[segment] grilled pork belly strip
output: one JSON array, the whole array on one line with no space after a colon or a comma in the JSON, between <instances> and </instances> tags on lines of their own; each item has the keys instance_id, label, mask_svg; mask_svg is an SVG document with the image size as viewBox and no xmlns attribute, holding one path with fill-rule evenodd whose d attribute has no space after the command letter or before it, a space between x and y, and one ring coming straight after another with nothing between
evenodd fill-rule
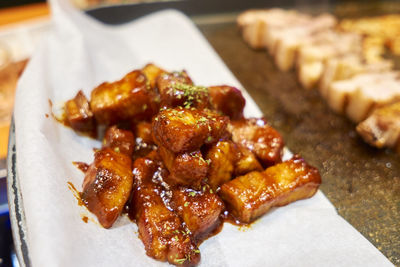
<instances>
[{"instance_id":1,"label":"grilled pork belly strip","mask_svg":"<svg viewBox=\"0 0 400 267\"><path fill-rule=\"evenodd\" d=\"M179 153L175 153L169 150L162 146L159 146L159 152L167 169L169 170L170 174L166 177L166 181L171 185L179 185L186 186L192 188L199 188L201 182L206 176L209 168L209 164L203 157L200 150L189 152Z\"/></svg>"},{"instance_id":2,"label":"grilled pork belly strip","mask_svg":"<svg viewBox=\"0 0 400 267\"><path fill-rule=\"evenodd\" d=\"M173 205L177 213L183 220L197 242L201 242L203 238L206 238L209 233L221 224L220 215L224 209L224 203L217 194L208 187L204 186L204 190L197 191L185 188L180 188L173 191L172 200Z\"/></svg>"},{"instance_id":3,"label":"grilled pork belly strip","mask_svg":"<svg viewBox=\"0 0 400 267\"><path fill-rule=\"evenodd\" d=\"M316 174L298 158L277 165L282 159L283 140L279 133L262 118L245 119L243 115L245 100L237 88L225 85L207 87L195 86L185 71L168 73L154 64L148 64L141 70L134 70L118 81L101 84L92 91L90 102L81 91L64 105L72 128L79 131L92 123L93 130L103 131L103 126L107 126L101 149L95 150L94 161L86 170L81 197L83 202L104 228L110 228L124 209L128 209L129 216L136 223L147 254L155 259L179 266L196 266L200 260L199 244L213 234L227 217L224 201L219 194L224 195L222 187L226 188L227 203L233 207L232 212L244 222L249 222L264 213L271 206L285 205L295 200L313 196L319 184L315 181ZM234 207L230 203L234 198L246 196L262 197L253 201L261 205ZM233 197L228 196L241 180L260 187L254 191L252 187L240 196L233 193ZM280 191L270 194L278 185ZM266 204L265 194L271 196ZM266 170L262 168L273 165ZM255 180L249 179L255 175ZM307 177L303 177L308 170Z\"/></svg>"},{"instance_id":4,"label":"grilled pork belly strip","mask_svg":"<svg viewBox=\"0 0 400 267\"><path fill-rule=\"evenodd\" d=\"M307 89L310 89L316 86L319 82L325 70L326 62L330 59L350 54L357 55L361 55L361 36L349 33L339 33L332 30L328 30L315 35L316 36L311 36L309 42L304 42L302 46L300 46L298 53L297 65L298 69L298 78L303 87Z\"/></svg>"},{"instance_id":5,"label":"grilled pork belly strip","mask_svg":"<svg viewBox=\"0 0 400 267\"><path fill-rule=\"evenodd\" d=\"M314 195L321 181L321 179L317 169L309 165L302 159L296 156L293 159L280 163L268 168L262 172L255 171L236 178L222 185L220 193L222 198L228 206L228 210L241 222L248 223L253 221L273 207L286 205L297 200L308 198Z\"/></svg>"},{"instance_id":6,"label":"grilled pork belly strip","mask_svg":"<svg viewBox=\"0 0 400 267\"><path fill-rule=\"evenodd\" d=\"M349 118L355 122L359 122L363 120L376 108L391 102L395 99L400 97L400 77L398 72L386 72L384 73L369 73L357 75L350 79L345 80L332 83L332 84L328 90L327 99L329 106L335 111L339 113L345 113Z\"/></svg>"},{"instance_id":7,"label":"grilled pork belly strip","mask_svg":"<svg viewBox=\"0 0 400 267\"><path fill-rule=\"evenodd\" d=\"M225 134L227 124L229 120L228 117L218 115L217 113L209 110L205 110L187 109L180 107L173 109L165 109L159 112L153 119L152 125L153 137L154 140L157 145L162 146L175 153L190 152L199 149L204 143L209 144L217 141L221 136Z\"/></svg>"},{"instance_id":8,"label":"grilled pork belly strip","mask_svg":"<svg viewBox=\"0 0 400 267\"><path fill-rule=\"evenodd\" d=\"M101 124L109 125L117 123L121 121L133 119L136 117L151 118L157 108L154 93L147 85L147 77L139 70L135 70L124 76L121 80L110 83L106 82L101 84L94 89L91 94L90 106L97 122Z\"/></svg>"},{"instance_id":9,"label":"grilled pork belly strip","mask_svg":"<svg viewBox=\"0 0 400 267\"><path fill-rule=\"evenodd\" d=\"M281 29L287 27L291 25L299 24L303 24L311 19L309 15L303 14L297 12L292 10L288 11L282 9L274 8L275 9L261 10L251 10L241 13L238 18L237 22L242 31L243 36L246 42L253 48L264 48L268 46L269 42L267 34L269 30L274 29Z\"/></svg>"},{"instance_id":10,"label":"grilled pork belly strip","mask_svg":"<svg viewBox=\"0 0 400 267\"><path fill-rule=\"evenodd\" d=\"M237 144L244 146L252 152L264 166L269 166L281 162L282 151L284 144L283 140L280 134L263 119L249 118L251 119L247 119L236 121L232 121L228 126L228 130L232 135L232 140Z\"/></svg>"},{"instance_id":11,"label":"grilled pork belly strip","mask_svg":"<svg viewBox=\"0 0 400 267\"><path fill-rule=\"evenodd\" d=\"M378 148L391 147L395 148L396 151L400 152L400 144L399 140L400 136L400 102L396 102L377 109L365 120L358 124L357 131L364 140L368 143Z\"/></svg>"},{"instance_id":12,"label":"grilled pork belly strip","mask_svg":"<svg viewBox=\"0 0 400 267\"><path fill-rule=\"evenodd\" d=\"M244 118L243 111L246 102L240 90L234 87L223 85L219 86L214 86L208 87L209 98L211 106L216 110L227 116L232 120L236 120Z\"/></svg>"},{"instance_id":13,"label":"grilled pork belly strip","mask_svg":"<svg viewBox=\"0 0 400 267\"><path fill-rule=\"evenodd\" d=\"M171 196L171 191L163 185L167 185L163 180L168 173L159 160L157 155L153 153L153 155L145 158L139 158L134 162L133 171L135 180L134 184L133 195L131 200L129 213L131 218L135 218L139 231L139 235L145 247L147 255L161 261L167 261L172 264L180 266L195 266L200 260L200 254L198 248L194 242L191 232L183 224L179 216L165 203L169 203Z\"/></svg>"},{"instance_id":14,"label":"grilled pork belly strip","mask_svg":"<svg viewBox=\"0 0 400 267\"><path fill-rule=\"evenodd\" d=\"M244 40L253 48L266 48L273 57L278 68L282 71L290 70L295 62L298 69L298 79L301 85L307 89L313 88L318 85L320 93L334 111L347 115L351 120L357 123L365 119L375 109L400 99L398 74L393 75L393 61L383 59L385 45L395 53L400 52L400 40L398 36L400 21L400 17L396 15L384 16L351 20L344 20L337 25L336 19L329 14L313 17L300 13L278 9L268 10L250 10L242 13L238 18L237 22L242 31ZM372 129L367 130L360 126L359 132L364 134ZM381 145L373 141L366 141L379 147Z\"/></svg>"},{"instance_id":15,"label":"grilled pork belly strip","mask_svg":"<svg viewBox=\"0 0 400 267\"><path fill-rule=\"evenodd\" d=\"M312 19L308 24L296 26L289 27L285 29L278 31L270 37L272 44L269 49L274 54L275 62L278 68L282 71L287 71L293 68L297 59L297 55L300 47L306 43L307 43L309 38L313 38L313 35L317 34L322 31L328 30L335 26L337 22L335 18L331 15L327 14L322 14Z\"/></svg>"},{"instance_id":16,"label":"grilled pork belly strip","mask_svg":"<svg viewBox=\"0 0 400 267\"><path fill-rule=\"evenodd\" d=\"M348 55L332 58L327 61L321 79L319 86L319 90L323 98L327 99L328 90L331 84L336 81L344 80L349 79L353 77L358 74L369 73L382 73L389 72L393 67L393 62L388 60L383 60L379 62L373 63L365 63L359 55L348 54Z\"/></svg>"},{"instance_id":17,"label":"grilled pork belly strip","mask_svg":"<svg viewBox=\"0 0 400 267\"><path fill-rule=\"evenodd\" d=\"M84 132L89 132L94 130L95 126L94 116L90 108L89 102L83 92L80 90L74 98L70 100L65 103L65 109L66 119L71 128L77 131Z\"/></svg>"},{"instance_id":18,"label":"grilled pork belly strip","mask_svg":"<svg viewBox=\"0 0 400 267\"><path fill-rule=\"evenodd\" d=\"M105 228L110 228L118 217L121 212L131 193L133 180L132 169L132 164L130 156L119 152L117 152L110 148L104 148L95 152L94 161L89 167L85 175L83 185L82 200L88 209L97 216L99 223Z\"/></svg>"}]
</instances>

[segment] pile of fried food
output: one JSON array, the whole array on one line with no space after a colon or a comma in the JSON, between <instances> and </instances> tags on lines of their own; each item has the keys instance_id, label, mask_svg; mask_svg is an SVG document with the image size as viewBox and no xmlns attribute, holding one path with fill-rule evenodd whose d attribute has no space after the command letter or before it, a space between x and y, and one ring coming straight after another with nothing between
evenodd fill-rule
<instances>
[{"instance_id":1,"label":"pile of fried food","mask_svg":"<svg viewBox=\"0 0 400 267\"><path fill-rule=\"evenodd\" d=\"M400 72L393 70L393 61L382 58L387 45L394 53L399 54L400 15L393 15L355 20L344 20L339 23L335 17L329 14L322 14L315 17L292 10L270 9L268 10L250 10L243 13L239 16L237 22L242 31L244 40L253 48L265 48L273 57L278 68L282 71L287 71L296 67L299 81L302 86L307 89L318 87L321 95L335 112L345 115L358 125L356 129L366 142L379 148L388 147L400 151L400 126L398 122L400 118Z\"/></svg>"},{"instance_id":2,"label":"pile of fried food","mask_svg":"<svg viewBox=\"0 0 400 267\"><path fill-rule=\"evenodd\" d=\"M232 220L238 223L251 223L270 209L313 196L321 183L319 172L298 156L282 162L282 151L284 144L281 135L262 118L243 118L245 100L238 89L227 85L207 87L195 86L186 72L168 72L152 64L148 64L142 69L130 72L119 81L101 84L93 90L89 101L81 91L72 99L65 103L65 122L78 133L92 132L106 126L102 146L94 154L94 160L85 171L81 199L90 212L94 213L103 227L110 228L123 211L137 224L139 235L148 256L180 266L194 266L200 261L200 252L198 247L204 240L217 232L224 220Z\"/></svg>"}]
</instances>

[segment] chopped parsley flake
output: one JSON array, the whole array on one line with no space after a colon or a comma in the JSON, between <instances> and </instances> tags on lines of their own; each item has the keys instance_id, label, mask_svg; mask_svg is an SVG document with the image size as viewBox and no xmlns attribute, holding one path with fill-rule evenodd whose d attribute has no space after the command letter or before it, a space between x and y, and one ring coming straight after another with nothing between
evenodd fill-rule
<instances>
[{"instance_id":1,"label":"chopped parsley flake","mask_svg":"<svg viewBox=\"0 0 400 267\"><path fill-rule=\"evenodd\" d=\"M186 260L186 258L181 258L179 259L175 259L174 262L178 264L183 264Z\"/></svg>"}]
</instances>

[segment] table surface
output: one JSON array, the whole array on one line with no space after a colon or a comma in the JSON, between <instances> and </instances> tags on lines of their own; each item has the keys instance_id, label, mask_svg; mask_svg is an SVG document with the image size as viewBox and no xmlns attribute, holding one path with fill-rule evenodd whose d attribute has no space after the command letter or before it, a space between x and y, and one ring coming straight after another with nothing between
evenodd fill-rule
<instances>
[{"instance_id":1,"label":"table surface","mask_svg":"<svg viewBox=\"0 0 400 267\"><path fill-rule=\"evenodd\" d=\"M317 90L303 90L296 79L295 71L285 73L277 70L270 56L264 51L256 51L249 48L242 39L239 31L234 22L214 24L203 24L199 26L205 36L233 73L257 103L270 123L282 134L290 150L301 155L311 164L315 166L320 170L323 180L321 189L337 209L339 214L343 217L359 231L395 265L400 265L400 165L399 156L389 150L377 150L364 143L355 131L355 125L345 117L334 113L319 95ZM333 12L343 16L340 10Z\"/></svg>"}]
</instances>

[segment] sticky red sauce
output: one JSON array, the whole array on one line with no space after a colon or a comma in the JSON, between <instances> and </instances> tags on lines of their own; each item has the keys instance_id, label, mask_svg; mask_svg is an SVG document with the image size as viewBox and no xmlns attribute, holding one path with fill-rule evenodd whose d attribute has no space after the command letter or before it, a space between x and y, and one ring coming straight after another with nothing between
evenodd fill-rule
<instances>
[{"instance_id":1,"label":"sticky red sauce","mask_svg":"<svg viewBox=\"0 0 400 267\"><path fill-rule=\"evenodd\" d=\"M72 162L74 166L75 166L79 169L84 173L86 173L87 169L88 171L89 165L89 164L82 162Z\"/></svg>"}]
</instances>

